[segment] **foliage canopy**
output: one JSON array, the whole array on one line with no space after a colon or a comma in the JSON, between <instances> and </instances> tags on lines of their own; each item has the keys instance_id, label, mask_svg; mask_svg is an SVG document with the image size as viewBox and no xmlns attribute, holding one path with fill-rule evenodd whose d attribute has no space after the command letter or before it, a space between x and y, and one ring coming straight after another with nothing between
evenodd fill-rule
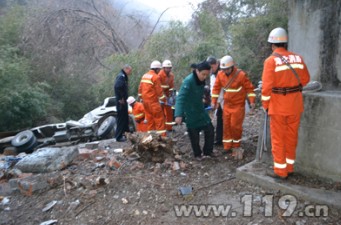
<instances>
[{"instance_id":1,"label":"foliage canopy","mask_svg":"<svg viewBox=\"0 0 341 225\"><path fill-rule=\"evenodd\" d=\"M59 122L69 119L78 119L93 108L101 104L104 98L113 95L113 84L117 74L124 64L130 64L133 68L133 73L129 78L129 94L136 96L141 76L149 70L150 63L154 60L162 61L166 59L172 60L176 89L180 87L183 78L190 73L190 65L204 60L210 55L220 58L228 54L234 58L240 68L247 71L254 84L261 78L263 60L270 54L270 48L266 42L268 34L272 29L279 26L287 28L287 0L206 0L201 3L188 23L173 21L155 31L151 31L151 24L138 14L125 14L113 8L109 0L91 0L77 1L61 0L57 2L50 0L25 0L25 10L21 7L8 4L6 10L0 9L0 22L0 131L20 129L44 123Z\"/></svg>"}]
</instances>

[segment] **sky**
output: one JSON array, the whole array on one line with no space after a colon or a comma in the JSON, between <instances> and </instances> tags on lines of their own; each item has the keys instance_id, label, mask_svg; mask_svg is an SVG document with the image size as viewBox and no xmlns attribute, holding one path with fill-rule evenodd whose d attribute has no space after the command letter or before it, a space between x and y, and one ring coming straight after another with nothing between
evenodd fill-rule
<instances>
[{"instance_id":1,"label":"sky","mask_svg":"<svg viewBox=\"0 0 341 225\"><path fill-rule=\"evenodd\" d=\"M188 21L191 17L191 15L196 8L198 4L199 3L203 1L204 0L135 0L141 2L144 4L153 8L157 11L162 12L168 8L169 8L164 14L165 17L174 20L180 20L184 22Z\"/></svg>"},{"instance_id":2,"label":"sky","mask_svg":"<svg viewBox=\"0 0 341 225\"><path fill-rule=\"evenodd\" d=\"M193 12L197 7L199 3L205 0L125 0L125 7L132 8L136 10L149 12L157 18L160 16L163 11L165 11L161 18L162 21L169 20L180 20L187 23L190 19Z\"/></svg>"}]
</instances>

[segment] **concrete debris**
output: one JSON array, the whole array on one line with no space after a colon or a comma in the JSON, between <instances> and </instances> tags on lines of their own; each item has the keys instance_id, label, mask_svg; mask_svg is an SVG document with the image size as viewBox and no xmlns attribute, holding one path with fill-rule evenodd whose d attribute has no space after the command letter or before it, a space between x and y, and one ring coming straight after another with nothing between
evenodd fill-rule
<instances>
[{"instance_id":1,"label":"concrete debris","mask_svg":"<svg viewBox=\"0 0 341 225\"><path fill-rule=\"evenodd\" d=\"M90 142L85 144L85 148L95 150L93 149L98 149L99 142L97 141L95 142Z\"/></svg>"},{"instance_id":2,"label":"concrete debris","mask_svg":"<svg viewBox=\"0 0 341 225\"><path fill-rule=\"evenodd\" d=\"M174 162L173 163L172 169L175 170L179 170L180 168L179 162L176 161Z\"/></svg>"},{"instance_id":3,"label":"concrete debris","mask_svg":"<svg viewBox=\"0 0 341 225\"><path fill-rule=\"evenodd\" d=\"M122 153L123 151L123 149L121 148L117 148L119 149L114 149L114 153Z\"/></svg>"},{"instance_id":4,"label":"concrete debris","mask_svg":"<svg viewBox=\"0 0 341 225\"><path fill-rule=\"evenodd\" d=\"M111 157L107 164L110 169L117 169L121 167L121 163L118 161L117 161L116 157Z\"/></svg>"},{"instance_id":5,"label":"concrete debris","mask_svg":"<svg viewBox=\"0 0 341 225\"><path fill-rule=\"evenodd\" d=\"M59 221L57 220L50 220L40 223L40 225L50 225L55 224Z\"/></svg>"},{"instance_id":6,"label":"concrete debris","mask_svg":"<svg viewBox=\"0 0 341 225\"><path fill-rule=\"evenodd\" d=\"M10 201L11 200L7 197L0 196L1 204L1 205L5 205L9 203Z\"/></svg>"},{"instance_id":7,"label":"concrete debris","mask_svg":"<svg viewBox=\"0 0 341 225\"><path fill-rule=\"evenodd\" d=\"M17 163L16 163L15 167L23 172L28 173L45 173L60 170L66 168L78 155L78 149L75 147L71 147L55 148L47 147L39 149L31 154L28 155L22 159Z\"/></svg>"},{"instance_id":8,"label":"concrete debris","mask_svg":"<svg viewBox=\"0 0 341 225\"><path fill-rule=\"evenodd\" d=\"M57 203L59 201L53 200L55 201L52 201L45 206L42 210L42 212L45 212L49 210L54 207Z\"/></svg>"}]
</instances>

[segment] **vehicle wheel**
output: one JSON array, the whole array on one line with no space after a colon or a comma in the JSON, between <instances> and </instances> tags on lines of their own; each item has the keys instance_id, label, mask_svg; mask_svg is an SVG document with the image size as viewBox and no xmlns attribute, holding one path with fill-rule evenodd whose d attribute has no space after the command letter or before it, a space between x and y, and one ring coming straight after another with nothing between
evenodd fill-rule
<instances>
[{"instance_id":1,"label":"vehicle wheel","mask_svg":"<svg viewBox=\"0 0 341 225\"><path fill-rule=\"evenodd\" d=\"M35 137L32 131L28 130L27 130L20 132L12 139L11 144L16 147L21 147L26 145L30 145L32 141Z\"/></svg>"},{"instance_id":2,"label":"vehicle wheel","mask_svg":"<svg viewBox=\"0 0 341 225\"><path fill-rule=\"evenodd\" d=\"M17 152L19 153L23 152L28 153L32 153L34 149L38 144L36 137L34 135L34 139L33 137L32 141L29 146L19 147L17 147Z\"/></svg>"},{"instance_id":3,"label":"vehicle wheel","mask_svg":"<svg viewBox=\"0 0 341 225\"><path fill-rule=\"evenodd\" d=\"M112 130L116 127L116 121L115 117L111 116L110 116L106 118L100 125L97 132L97 137L99 137L101 139L105 138L106 136L110 134Z\"/></svg>"},{"instance_id":4,"label":"vehicle wheel","mask_svg":"<svg viewBox=\"0 0 341 225\"><path fill-rule=\"evenodd\" d=\"M11 144L15 147L17 148L17 152L19 153L22 152L31 153L36 145L37 144L37 140L32 131L28 130L18 133L13 139L12 138Z\"/></svg>"}]
</instances>

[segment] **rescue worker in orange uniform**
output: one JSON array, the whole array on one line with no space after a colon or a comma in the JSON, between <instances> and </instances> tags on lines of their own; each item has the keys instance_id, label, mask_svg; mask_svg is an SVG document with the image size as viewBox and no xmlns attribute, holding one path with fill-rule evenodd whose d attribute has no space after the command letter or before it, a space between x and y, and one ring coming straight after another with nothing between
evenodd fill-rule
<instances>
[{"instance_id":1,"label":"rescue worker in orange uniform","mask_svg":"<svg viewBox=\"0 0 341 225\"><path fill-rule=\"evenodd\" d=\"M226 55L220 61L220 70L216 77L212 92L212 108L217 109L218 105L217 101L222 88L224 90L223 99L223 142L224 150L231 154L233 148L240 148L242 135L242 126L245 115L245 101L248 96L252 110L255 108L255 98L254 87L244 71L238 69L234 62L232 56Z\"/></svg>"},{"instance_id":2,"label":"rescue worker in orange uniform","mask_svg":"<svg viewBox=\"0 0 341 225\"><path fill-rule=\"evenodd\" d=\"M145 111L145 116L148 123L148 131L155 131L163 136L166 136L165 118L162 109L160 102L165 102L165 96L162 89L160 79L158 75L161 69L161 63L158 61L153 61L150 66L150 70L142 76L139 87L139 96L141 97L142 101Z\"/></svg>"},{"instance_id":3,"label":"rescue worker in orange uniform","mask_svg":"<svg viewBox=\"0 0 341 225\"><path fill-rule=\"evenodd\" d=\"M272 153L274 161L274 167L273 171L267 171L268 175L274 177L285 178L294 172L294 164L296 156L296 148L298 140L298 131L301 114L303 111L303 104L302 87L306 85L310 80L310 76L306 65L301 56L287 50L287 46L288 38L286 30L282 28L275 28L269 33L268 41L271 45L273 53L265 60L262 77L262 105L265 112L267 112L270 118L270 126L272 146Z\"/></svg>"},{"instance_id":4,"label":"rescue worker in orange uniform","mask_svg":"<svg viewBox=\"0 0 341 225\"><path fill-rule=\"evenodd\" d=\"M145 118L145 111L142 103L136 101L136 100L133 96L129 96L127 100L128 105L130 105L132 110L131 113L134 117L136 124L136 130L142 132L147 132L148 128L147 125L147 121Z\"/></svg>"},{"instance_id":5,"label":"rescue worker in orange uniform","mask_svg":"<svg viewBox=\"0 0 341 225\"><path fill-rule=\"evenodd\" d=\"M172 72L172 64L170 60L164 60L162 64L163 69L157 74L160 76L161 86L163 90L163 92L166 98L165 102L162 104L162 108L165 116L166 123L166 130L168 131L172 131L173 119L173 110L174 106L172 104L169 100L173 92L174 88L174 75Z\"/></svg>"}]
</instances>

